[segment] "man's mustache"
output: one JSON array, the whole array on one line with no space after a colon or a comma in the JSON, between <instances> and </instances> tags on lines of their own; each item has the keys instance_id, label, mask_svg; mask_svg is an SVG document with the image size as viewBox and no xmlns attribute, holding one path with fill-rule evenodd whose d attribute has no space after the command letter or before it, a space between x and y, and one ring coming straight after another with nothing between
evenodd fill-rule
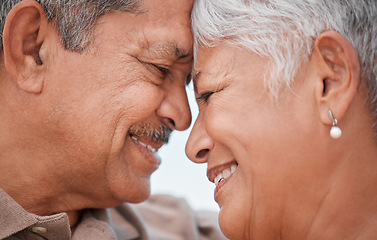
<instances>
[{"instance_id":1,"label":"man's mustache","mask_svg":"<svg viewBox=\"0 0 377 240\"><path fill-rule=\"evenodd\" d=\"M162 124L160 126L156 127L148 123L142 123L135 125L131 126L129 130L129 134L132 135L141 136L149 138L157 142L161 142L165 144L168 143L171 134L173 130L167 126Z\"/></svg>"}]
</instances>

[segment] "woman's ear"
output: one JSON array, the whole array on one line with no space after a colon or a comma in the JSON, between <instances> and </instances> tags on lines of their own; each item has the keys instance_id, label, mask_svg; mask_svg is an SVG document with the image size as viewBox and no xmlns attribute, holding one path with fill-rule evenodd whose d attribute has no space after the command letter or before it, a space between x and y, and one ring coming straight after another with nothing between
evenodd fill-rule
<instances>
[{"instance_id":1,"label":"woman's ear","mask_svg":"<svg viewBox=\"0 0 377 240\"><path fill-rule=\"evenodd\" d=\"M314 44L313 52L311 61L315 64L316 86L315 96L321 120L325 125L330 125L332 122L329 116L328 109L332 111L334 118L338 119L338 121L343 117L357 92L360 82L360 68L357 54L355 50L345 37L334 31L328 31L319 35Z\"/></svg>"},{"instance_id":2,"label":"woman's ear","mask_svg":"<svg viewBox=\"0 0 377 240\"><path fill-rule=\"evenodd\" d=\"M3 34L4 65L7 72L21 89L27 92L36 94L42 92L44 82L43 73L43 61L40 56L40 50L46 36L48 22L44 10L40 4L33 0L23 0L11 9L6 19Z\"/></svg>"}]
</instances>

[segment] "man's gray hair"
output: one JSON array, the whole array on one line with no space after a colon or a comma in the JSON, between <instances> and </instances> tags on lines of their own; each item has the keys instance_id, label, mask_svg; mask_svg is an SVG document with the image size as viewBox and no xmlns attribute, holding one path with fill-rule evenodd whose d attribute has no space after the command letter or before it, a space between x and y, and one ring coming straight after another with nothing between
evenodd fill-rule
<instances>
[{"instance_id":1,"label":"man's gray hair","mask_svg":"<svg viewBox=\"0 0 377 240\"><path fill-rule=\"evenodd\" d=\"M93 28L98 18L112 11L116 11L137 12L139 9L139 0L37 0L45 10L47 19L55 24L62 38L62 41L66 49L74 51L83 51L88 46L92 39L93 35ZM2 0L0 4L0 26L1 34L3 31L6 17L11 9L22 0ZM1 36L0 42L1 50L3 46L3 40Z\"/></svg>"},{"instance_id":2,"label":"man's gray hair","mask_svg":"<svg viewBox=\"0 0 377 240\"><path fill-rule=\"evenodd\" d=\"M361 70L361 79L368 88L371 111L377 132L377 41L377 0L372 0L196 0L192 14L195 56L199 45L210 46L222 42L240 46L271 60L271 72L265 78L267 86L276 99L283 88L290 87L301 64L309 59L312 52L314 41L323 31L332 30L339 32L352 44L358 54Z\"/></svg>"}]
</instances>

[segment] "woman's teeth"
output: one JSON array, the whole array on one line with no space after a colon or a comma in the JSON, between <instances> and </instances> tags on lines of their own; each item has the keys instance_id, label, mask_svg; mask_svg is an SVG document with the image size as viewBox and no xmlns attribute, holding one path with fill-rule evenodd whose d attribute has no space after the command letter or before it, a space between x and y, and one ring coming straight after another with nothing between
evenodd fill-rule
<instances>
[{"instance_id":1,"label":"woman's teeth","mask_svg":"<svg viewBox=\"0 0 377 240\"><path fill-rule=\"evenodd\" d=\"M231 167L224 170L219 174L215 177L214 182L216 186L222 181L228 178L236 171L237 167L237 165L235 164L231 166Z\"/></svg>"},{"instance_id":2,"label":"woman's teeth","mask_svg":"<svg viewBox=\"0 0 377 240\"><path fill-rule=\"evenodd\" d=\"M151 146L144 143L138 140L136 137L132 136L130 137L139 143L139 144L146 148L154 153L158 151L157 150Z\"/></svg>"}]
</instances>

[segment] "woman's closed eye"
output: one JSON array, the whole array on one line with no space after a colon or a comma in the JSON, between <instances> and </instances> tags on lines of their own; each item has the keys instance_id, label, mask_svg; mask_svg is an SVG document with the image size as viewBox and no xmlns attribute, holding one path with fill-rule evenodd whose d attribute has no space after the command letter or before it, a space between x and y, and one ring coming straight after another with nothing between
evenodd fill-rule
<instances>
[{"instance_id":1,"label":"woman's closed eye","mask_svg":"<svg viewBox=\"0 0 377 240\"><path fill-rule=\"evenodd\" d=\"M208 92L204 93L200 96L195 99L200 103L206 103L210 100L209 99L214 92Z\"/></svg>"}]
</instances>

